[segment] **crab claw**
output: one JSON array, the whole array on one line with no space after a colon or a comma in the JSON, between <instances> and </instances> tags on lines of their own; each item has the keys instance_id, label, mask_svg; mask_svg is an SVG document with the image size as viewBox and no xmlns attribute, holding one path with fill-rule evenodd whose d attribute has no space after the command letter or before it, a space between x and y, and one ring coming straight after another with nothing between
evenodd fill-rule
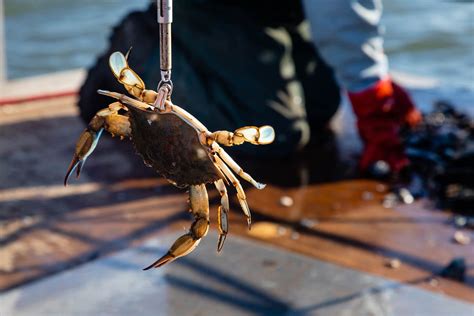
<instances>
[{"instance_id":1,"label":"crab claw","mask_svg":"<svg viewBox=\"0 0 474 316\"><path fill-rule=\"evenodd\" d=\"M244 141L249 142L255 145L265 145L269 144L273 142L275 138L275 133L273 127L268 125L259 127L253 126L248 126L240 128L234 131L234 137L242 137Z\"/></svg>"},{"instance_id":2,"label":"crab claw","mask_svg":"<svg viewBox=\"0 0 474 316\"><path fill-rule=\"evenodd\" d=\"M82 166L84 162L84 160L82 161L80 160L76 154L75 154L70 164L69 165L66 175L64 179L64 186L67 186L68 183L67 182L71 174L76 170L76 178L78 178L82 169Z\"/></svg>"},{"instance_id":3,"label":"crab claw","mask_svg":"<svg viewBox=\"0 0 474 316\"><path fill-rule=\"evenodd\" d=\"M93 152L97 145L99 139L103 131L103 127L96 132L89 129L87 129L81 134L77 142L74 155L70 164L67 171L66 175L64 179L64 185L67 186L68 179L72 173L76 170L76 178L79 178L80 174L85 162L89 155Z\"/></svg>"}]
</instances>

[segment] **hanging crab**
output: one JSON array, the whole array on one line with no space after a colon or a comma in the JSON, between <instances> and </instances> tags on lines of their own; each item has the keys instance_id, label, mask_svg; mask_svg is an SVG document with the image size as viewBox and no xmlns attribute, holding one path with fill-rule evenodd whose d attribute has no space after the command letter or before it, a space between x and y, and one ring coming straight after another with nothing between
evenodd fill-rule
<instances>
[{"instance_id":1,"label":"hanging crab","mask_svg":"<svg viewBox=\"0 0 474 316\"><path fill-rule=\"evenodd\" d=\"M207 233L209 228L209 204L206 184L213 183L219 192L221 199L218 209L218 224L219 234L217 252L222 249L228 230L228 222L229 202L225 183L231 184L236 188L238 201L246 217L250 229L251 216L244 191L235 173L259 189L263 189L265 185L257 182L248 174L223 150L219 144L226 146L240 145L246 142L256 145L270 144L274 139L274 129L270 126L246 126L232 132L222 131L211 132L192 115L180 107L173 104L169 98L171 86L164 86L157 91L147 90L141 78L128 66L127 57L117 51L109 57L109 66L117 79L135 99L119 93L99 90L98 93L117 99L118 101L101 110L94 116L77 142L74 155L64 180L65 186L69 177L76 169L77 178L86 160L96 147L99 139L104 130L123 138L130 138L145 164L151 167L174 185L181 188L189 188L189 196L190 212L196 217L188 233L178 238L166 254L145 269L161 266L190 253Z\"/></svg>"}]
</instances>

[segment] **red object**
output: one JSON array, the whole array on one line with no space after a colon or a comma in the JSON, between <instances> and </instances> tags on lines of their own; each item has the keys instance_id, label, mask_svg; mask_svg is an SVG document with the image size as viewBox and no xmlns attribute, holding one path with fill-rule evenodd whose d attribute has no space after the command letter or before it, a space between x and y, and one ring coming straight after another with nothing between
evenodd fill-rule
<instances>
[{"instance_id":1,"label":"red object","mask_svg":"<svg viewBox=\"0 0 474 316\"><path fill-rule=\"evenodd\" d=\"M348 94L357 118L357 126L361 137L365 146L359 165L363 171L367 170L371 165L377 161L382 160L388 163L394 172L398 172L409 164L408 159L404 153L404 149L399 136L399 131L401 126L406 124L412 127L416 126L421 120L421 114L416 108L410 97L403 88L392 82L390 78L386 78L379 81L373 86L361 92L349 92Z\"/></svg>"},{"instance_id":2,"label":"red object","mask_svg":"<svg viewBox=\"0 0 474 316\"><path fill-rule=\"evenodd\" d=\"M9 99L1 99L0 97L0 106L18 104L28 102L38 101L55 98L63 97L68 96L72 96L77 95L78 92L74 90L75 91L65 91L53 93L40 94L36 95L32 95L21 97L17 97Z\"/></svg>"}]
</instances>

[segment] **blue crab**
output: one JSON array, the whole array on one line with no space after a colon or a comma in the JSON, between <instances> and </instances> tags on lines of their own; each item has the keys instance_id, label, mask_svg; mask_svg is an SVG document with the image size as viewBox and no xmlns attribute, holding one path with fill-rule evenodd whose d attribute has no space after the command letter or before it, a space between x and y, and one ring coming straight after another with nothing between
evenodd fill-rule
<instances>
[{"instance_id":1,"label":"blue crab","mask_svg":"<svg viewBox=\"0 0 474 316\"><path fill-rule=\"evenodd\" d=\"M177 239L166 254L146 268L159 267L193 251L203 237L207 234L209 227L209 204L206 184L214 184L221 197L217 218L219 234L217 252L221 251L228 232L228 222L229 202L226 184L232 184L236 189L238 201L246 217L250 229L251 215L246 199L246 195L235 173L259 189L263 189L265 185L256 181L237 164L231 156L227 154L220 145L227 146L239 145L247 142L256 145L271 144L276 134L271 126L248 126L237 129L233 132L225 131L210 132L206 127L187 111L170 101L170 85L157 91L147 90L143 81L128 65L127 56L115 51L109 58L109 65L116 78L135 99L119 93L101 90L97 92L118 100L98 112L91 120L77 142L74 155L67 171L64 181L65 186L70 175L75 171L78 177L86 160L95 149L99 139L104 130L114 135L131 139L138 153L143 159L144 163L152 168L177 187L189 189L189 199L190 211L195 218L188 232Z\"/></svg>"}]
</instances>

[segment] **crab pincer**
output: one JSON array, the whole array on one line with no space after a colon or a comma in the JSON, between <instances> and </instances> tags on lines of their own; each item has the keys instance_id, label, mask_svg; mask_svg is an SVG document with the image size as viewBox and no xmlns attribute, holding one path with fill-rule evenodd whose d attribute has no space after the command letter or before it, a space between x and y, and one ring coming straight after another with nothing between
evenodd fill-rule
<instances>
[{"instance_id":1,"label":"crab pincer","mask_svg":"<svg viewBox=\"0 0 474 316\"><path fill-rule=\"evenodd\" d=\"M67 186L68 179L72 173L76 170L76 178L79 178L82 168L84 165L86 160L89 156L94 150L103 131L103 128L99 128L96 132L88 127L80 136L77 142L74 155L70 164L67 170L66 175L64 179L64 185Z\"/></svg>"},{"instance_id":2,"label":"crab pincer","mask_svg":"<svg viewBox=\"0 0 474 316\"><path fill-rule=\"evenodd\" d=\"M82 169L87 159L95 149L102 134L105 129L114 136L116 135L122 138L130 136L130 124L128 118L128 117L117 113L124 107L118 102L114 102L106 108L101 110L93 117L85 130L81 134L76 144L75 151L71 162L67 170L64 180L64 185L67 186L68 177L76 170L76 178L79 178Z\"/></svg>"}]
</instances>

